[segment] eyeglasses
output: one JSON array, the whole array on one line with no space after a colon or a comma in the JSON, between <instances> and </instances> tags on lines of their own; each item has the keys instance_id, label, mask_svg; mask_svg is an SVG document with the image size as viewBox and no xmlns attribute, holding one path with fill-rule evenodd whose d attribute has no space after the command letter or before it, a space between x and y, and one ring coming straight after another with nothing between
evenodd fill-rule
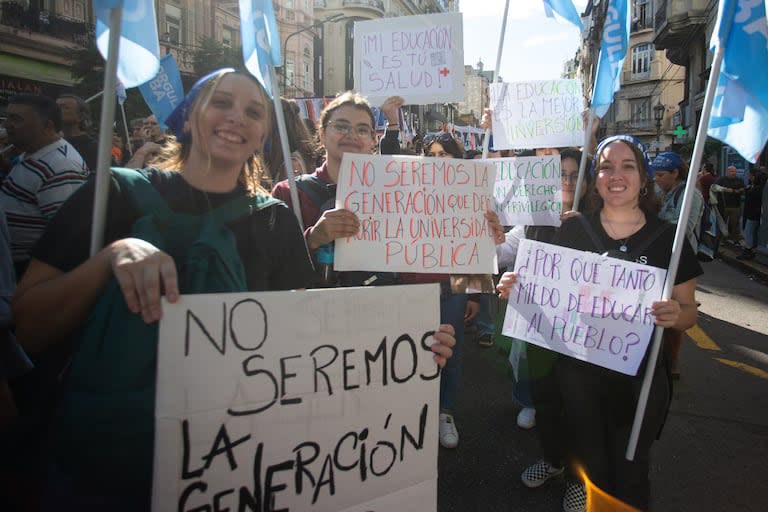
<instances>
[{"instance_id":1,"label":"eyeglasses","mask_svg":"<svg viewBox=\"0 0 768 512\"><path fill-rule=\"evenodd\" d=\"M374 130L369 126L361 124L353 127L350 123L330 121L326 124L331 127L338 135L346 135L353 134L362 138L372 138L375 134Z\"/></svg>"},{"instance_id":2,"label":"eyeglasses","mask_svg":"<svg viewBox=\"0 0 768 512\"><path fill-rule=\"evenodd\" d=\"M456 140L449 132L444 132L437 134L429 134L423 137L423 144L426 145L436 141L439 142L447 142L451 141L456 142Z\"/></svg>"},{"instance_id":3,"label":"eyeglasses","mask_svg":"<svg viewBox=\"0 0 768 512\"><path fill-rule=\"evenodd\" d=\"M579 175L577 171L576 173L565 174L565 173L561 174L561 183L565 183L576 184L578 181L578 177Z\"/></svg>"}]
</instances>

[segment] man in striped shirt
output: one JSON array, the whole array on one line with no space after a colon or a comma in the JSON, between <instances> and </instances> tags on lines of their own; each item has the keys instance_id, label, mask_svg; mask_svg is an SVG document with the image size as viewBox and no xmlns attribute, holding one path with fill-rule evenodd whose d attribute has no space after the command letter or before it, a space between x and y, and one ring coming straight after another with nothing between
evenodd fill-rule
<instances>
[{"instance_id":1,"label":"man in striped shirt","mask_svg":"<svg viewBox=\"0 0 768 512\"><path fill-rule=\"evenodd\" d=\"M59 107L53 99L41 95L19 94L9 99L5 124L9 141L24 152L9 173L0 190L0 204L5 209L11 242L11 249L18 280L28 264L30 250L60 206L87 178L88 170L82 158L72 145L59 136L62 125L62 115Z\"/></svg>"}]
</instances>

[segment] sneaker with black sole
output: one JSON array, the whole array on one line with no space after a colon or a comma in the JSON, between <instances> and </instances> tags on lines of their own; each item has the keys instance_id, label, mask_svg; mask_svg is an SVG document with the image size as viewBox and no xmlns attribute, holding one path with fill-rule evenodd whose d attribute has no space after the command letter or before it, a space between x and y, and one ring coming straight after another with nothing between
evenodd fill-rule
<instances>
[{"instance_id":1,"label":"sneaker with black sole","mask_svg":"<svg viewBox=\"0 0 768 512\"><path fill-rule=\"evenodd\" d=\"M587 501L586 492L583 483L575 483L571 482L567 486L563 501L563 512L586 512L586 507Z\"/></svg>"},{"instance_id":2,"label":"sneaker with black sole","mask_svg":"<svg viewBox=\"0 0 768 512\"><path fill-rule=\"evenodd\" d=\"M521 480L524 485L529 488L538 488L550 479L563 473L565 467L554 467L545 460L541 460L525 469L521 476Z\"/></svg>"},{"instance_id":3,"label":"sneaker with black sole","mask_svg":"<svg viewBox=\"0 0 768 512\"><path fill-rule=\"evenodd\" d=\"M447 448L454 448L458 445L459 437L452 415L447 413L439 413L439 442L442 447Z\"/></svg>"}]
</instances>

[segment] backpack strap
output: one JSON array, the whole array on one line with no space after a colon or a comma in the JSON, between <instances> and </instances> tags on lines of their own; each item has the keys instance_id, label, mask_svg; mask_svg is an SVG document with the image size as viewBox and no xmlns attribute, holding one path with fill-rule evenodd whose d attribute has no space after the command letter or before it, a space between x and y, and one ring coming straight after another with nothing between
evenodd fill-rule
<instances>
[{"instance_id":1,"label":"backpack strap","mask_svg":"<svg viewBox=\"0 0 768 512\"><path fill-rule=\"evenodd\" d=\"M172 216L175 214L154 186L146 175L139 170L135 169L113 167L110 172L119 184L121 189L125 191L131 198L142 216L152 213L161 215L165 217Z\"/></svg>"},{"instance_id":2,"label":"backpack strap","mask_svg":"<svg viewBox=\"0 0 768 512\"><path fill-rule=\"evenodd\" d=\"M663 234L671 227L675 226L667 222L662 222L658 229L657 229L639 245L634 248L628 254L631 256L632 260L636 259L645 249L649 247Z\"/></svg>"},{"instance_id":3,"label":"backpack strap","mask_svg":"<svg viewBox=\"0 0 768 512\"><path fill-rule=\"evenodd\" d=\"M112 168L112 173L122 187L131 197L142 215L153 214L167 218L180 215L172 210L145 174L136 169L120 168ZM281 201L266 195L255 195L238 197L212 210L208 215L223 225L230 222L247 213L249 214L277 204L281 204ZM270 231L274 223L274 214L270 219Z\"/></svg>"},{"instance_id":4,"label":"backpack strap","mask_svg":"<svg viewBox=\"0 0 768 512\"><path fill-rule=\"evenodd\" d=\"M604 244L600 239L592 226L583 214L578 214L576 217L581 224L584 230L589 236L598 252L602 254L607 251Z\"/></svg>"},{"instance_id":5,"label":"backpack strap","mask_svg":"<svg viewBox=\"0 0 768 512\"><path fill-rule=\"evenodd\" d=\"M335 189L336 185L332 184L328 184L324 182L316 176L304 174L296 177L295 181L298 189L305 193L318 208L322 208L330 199L335 197Z\"/></svg>"}]
</instances>

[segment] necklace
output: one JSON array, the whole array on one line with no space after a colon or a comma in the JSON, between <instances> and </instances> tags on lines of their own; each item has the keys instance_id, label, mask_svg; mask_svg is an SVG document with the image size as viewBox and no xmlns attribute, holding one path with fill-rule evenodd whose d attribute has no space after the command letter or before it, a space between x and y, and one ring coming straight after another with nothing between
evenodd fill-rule
<instances>
[{"instance_id":1,"label":"necklace","mask_svg":"<svg viewBox=\"0 0 768 512\"><path fill-rule=\"evenodd\" d=\"M641 217L634 222L631 227L630 234L622 239L615 235L617 231L616 230L612 222L608 217L601 214L601 217L605 222L606 227L610 229L607 231L610 238L619 242L619 251L626 253L628 252L627 242L637 231L637 229L642 222L644 217Z\"/></svg>"}]
</instances>

